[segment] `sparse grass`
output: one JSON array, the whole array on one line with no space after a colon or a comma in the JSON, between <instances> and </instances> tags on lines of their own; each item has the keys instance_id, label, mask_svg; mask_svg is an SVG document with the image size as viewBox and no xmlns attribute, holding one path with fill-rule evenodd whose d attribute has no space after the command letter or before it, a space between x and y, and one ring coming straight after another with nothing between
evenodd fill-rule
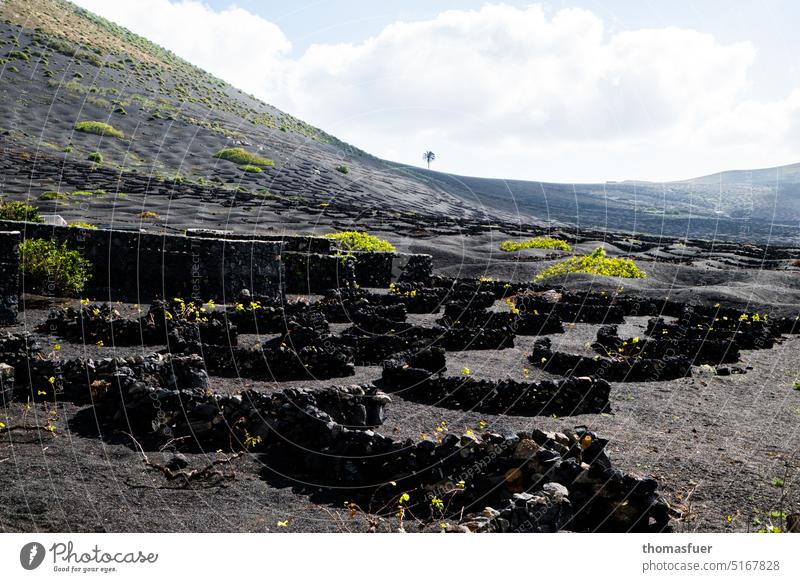
<instances>
[{"instance_id":1,"label":"sparse grass","mask_svg":"<svg viewBox=\"0 0 800 582\"><path fill-rule=\"evenodd\" d=\"M336 171L337 171L343 174L347 174L350 172L350 168L346 165L340 165L336 167Z\"/></svg>"},{"instance_id":2,"label":"sparse grass","mask_svg":"<svg viewBox=\"0 0 800 582\"><path fill-rule=\"evenodd\" d=\"M104 159L101 153L99 152L93 152L88 155L87 159L93 163L102 164Z\"/></svg>"},{"instance_id":3,"label":"sparse grass","mask_svg":"<svg viewBox=\"0 0 800 582\"><path fill-rule=\"evenodd\" d=\"M536 276L537 280L574 273L580 273L625 278L646 278L646 273L637 267L633 261L629 259L608 257L602 247L598 247L594 252L580 257L572 257L548 267L541 273Z\"/></svg>"},{"instance_id":4,"label":"sparse grass","mask_svg":"<svg viewBox=\"0 0 800 582\"><path fill-rule=\"evenodd\" d=\"M39 196L39 200L42 201L65 200L69 199L66 194L59 192L48 191L43 193Z\"/></svg>"},{"instance_id":5,"label":"sparse grass","mask_svg":"<svg viewBox=\"0 0 800 582\"><path fill-rule=\"evenodd\" d=\"M263 173L263 169L259 166L246 164L244 165L239 166L239 169L249 173Z\"/></svg>"},{"instance_id":6,"label":"sparse grass","mask_svg":"<svg viewBox=\"0 0 800 582\"><path fill-rule=\"evenodd\" d=\"M103 136L107 136L119 138L124 138L124 133L121 131L106 123L95 121L81 121L74 124L74 129L77 131Z\"/></svg>"},{"instance_id":7,"label":"sparse grass","mask_svg":"<svg viewBox=\"0 0 800 582\"><path fill-rule=\"evenodd\" d=\"M500 250L507 252L512 252L527 249L554 249L568 252L572 250L571 246L564 240L558 239L551 237L543 236L517 242L510 240L503 241L500 245Z\"/></svg>"},{"instance_id":8,"label":"sparse grass","mask_svg":"<svg viewBox=\"0 0 800 582\"><path fill-rule=\"evenodd\" d=\"M148 219L157 221L161 220L161 218L159 214L153 211L144 211L139 214L139 217L143 219Z\"/></svg>"},{"instance_id":9,"label":"sparse grass","mask_svg":"<svg viewBox=\"0 0 800 582\"><path fill-rule=\"evenodd\" d=\"M21 221L40 223L44 222L39 213L38 208L26 203L18 201L8 201L0 205L0 220Z\"/></svg>"},{"instance_id":10,"label":"sparse grass","mask_svg":"<svg viewBox=\"0 0 800 582\"><path fill-rule=\"evenodd\" d=\"M98 227L92 223L77 221L69 224L69 227L74 228L78 228L95 229Z\"/></svg>"},{"instance_id":11,"label":"sparse grass","mask_svg":"<svg viewBox=\"0 0 800 582\"><path fill-rule=\"evenodd\" d=\"M242 148L224 148L214 154L215 158L223 159L241 165L247 165L267 167L274 166L274 161L249 152Z\"/></svg>"},{"instance_id":12,"label":"sparse grass","mask_svg":"<svg viewBox=\"0 0 800 582\"><path fill-rule=\"evenodd\" d=\"M325 235L323 237L337 240L343 249L349 251L393 252L397 249L389 242L364 232L348 231L343 232L333 233Z\"/></svg>"},{"instance_id":13,"label":"sparse grass","mask_svg":"<svg viewBox=\"0 0 800 582\"><path fill-rule=\"evenodd\" d=\"M65 242L60 245L52 241L41 239L26 239L20 244L21 260L21 268L26 289L51 294L80 293L91 276L89 272L90 263L76 251L67 249Z\"/></svg>"}]
</instances>

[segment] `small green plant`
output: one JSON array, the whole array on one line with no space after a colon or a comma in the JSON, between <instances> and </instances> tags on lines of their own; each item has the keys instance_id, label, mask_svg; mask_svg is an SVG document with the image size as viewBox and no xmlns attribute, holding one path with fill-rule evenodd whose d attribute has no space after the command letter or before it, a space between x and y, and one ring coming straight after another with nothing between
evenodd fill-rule
<instances>
[{"instance_id":1,"label":"small green plant","mask_svg":"<svg viewBox=\"0 0 800 582\"><path fill-rule=\"evenodd\" d=\"M263 169L259 166L246 164L244 165L239 166L239 169L245 172L252 173L263 173Z\"/></svg>"},{"instance_id":2,"label":"small green plant","mask_svg":"<svg viewBox=\"0 0 800 582\"><path fill-rule=\"evenodd\" d=\"M39 196L39 200L42 201L67 200L68 198L66 194L58 192L49 191L43 193Z\"/></svg>"},{"instance_id":3,"label":"small green plant","mask_svg":"<svg viewBox=\"0 0 800 582\"><path fill-rule=\"evenodd\" d=\"M505 252L513 252L525 249L554 249L568 252L572 250L571 246L565 241L551 237L542 236L518 242L510 240L503 241L500 245L500 249Z\"/></svg>"},{"instance_id":4,"label":"small green plant","mask_svg":"<svg viewBox=\"0 0 800 582\"><path fill-rule=\"evenodd\" d=\"M40 223L44 222L39 213L38 208L24 202L16 201L8 201L0 205L0 220L22 221Z\"/></svg>"},{"instance_id":5,"label":"small green plant","mask_svg":"<svg viewBox=\"0 0 800 582\"><path fill-rule=\"evenodd\" d=\"M536 276L537 280L574 273L580 273L625 278L646 278L646 273L637 267L633 261L629 259L608 257L602 247L598 247L594 252L580 257L571 257L547 268Z\"/></svg>"},{"instance_id":6,"label":"small green plant","mask_svg":"<svg viewBox=\"0 0 800 582\"><path fill-rule=\"evenodd\" d=\"M82 121L77 123L73 126L75 130L80 132L93 134L103 136L107 136L119 138L124 138L124 133L121 131L106 123L95 121Z\"/></svg>"},{"instance_id":7,"label":"small green plant","mask_svg":"<svg viewBox=\"0 0 800 582\"><path fill-rule=\"evenodd\" d=\"M73 149L74 149L72 145L67 145L67 146L63 148L63 152L66 153L72 153Z\"/></svg>"},{"instance_id":8,"label":"small green plant","mask_svg":"<svg viewBox=\"0 0 800 582\"><path fill-rule=\"evenodd\" d=\"M102 164L104 159L101 153L99 152L93 152L88 155L87 159L92 162L98 164Z\"/></svg>"},{"instance_id":9,"label":"small green plant","mask_svg":"<svg viewBox=\"0 0 800 582\"><path fill-rule=\"evenodd\" d=\"M395 252L395 247L389 242L364 232L348 231L342 231L344 232L332 233L323 236L326 238L337 240L343 249L349 251L391 252Z\"/></svg>"},{"instance_id":10,"label":"small green plant","mask_svg":"<svg viewBox=\"0 0 800 582\"><path fill-rule=\"evenodd\" d=\"M25 290L53 294L65 293L72 294L80 293L91 276L89 272L90 263L76 251L68 249L65 243L58 244L52 241L41 239L27 239L20 244L21 260L21 269L25 284Z\"/></svg>"},{"instance_id":11,"label":"small green plant","mask_svg":"<svg viewBox=\"0 0 800 582\"><path fill-rule=\"evenodd\" d=\"M223 148L214 154L214 158L223 159L240 165L267 166L274 166L274 161L249 152L242 148Z\"/></svg>"},{"instance_id":12,"label":"small green plant","mask_svg":"<svg viewBox=\"0 0 800 582\"><path fill-rule=\"evenodd\" d=\"M146 210L146 211L141 212L139 216L143 219L149 219L157 221L161 219L160 215L157 213L153 211Z\"/></svg>"},{"instance_id":13,"label":"small green plant","mask_svg":"<svg viewBox=\"0 0 800 582\"><path fill-rule=\"evenodd\" d=\"M92 223L77 221L69 224L69 227L74 228L78 228L95 229L98 227Z\"/></svg>"},{"instance_id":14,"label":"small green plant","mask_svg":"<svg viewBox=\"0 0 800 582\"><path fill-rule=\"evenodd\" d=\"M343 174L347 174L350 172L350 168L346 165L340 165L336 167L336 171L337 171Z\"/></svg>"}]
</instances>

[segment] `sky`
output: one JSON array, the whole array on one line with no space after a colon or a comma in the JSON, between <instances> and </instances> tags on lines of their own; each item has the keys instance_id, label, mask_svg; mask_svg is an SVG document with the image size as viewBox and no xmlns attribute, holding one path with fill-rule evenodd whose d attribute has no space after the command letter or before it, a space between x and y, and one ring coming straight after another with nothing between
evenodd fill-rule
<instances>
[{"instance_id":1,"label":"sky","mask_svg":"<svg viewBox=\"0 0 800 582\"><path fill-rule=\"evenodd\" d=\"M288 3L274 0L74 0L78 4L144 36L236 86L368 152L396 162L423 166L422 152L435 152L434 169L463 175L568 182L638 179L660 181L691 178L723 170L758 168L800 162L800 37L794 31L800 19L800 3L793 0L595 0L525 2L510 0L502 3L466 0L296 0Z\"/></svg>"}]
</instances>

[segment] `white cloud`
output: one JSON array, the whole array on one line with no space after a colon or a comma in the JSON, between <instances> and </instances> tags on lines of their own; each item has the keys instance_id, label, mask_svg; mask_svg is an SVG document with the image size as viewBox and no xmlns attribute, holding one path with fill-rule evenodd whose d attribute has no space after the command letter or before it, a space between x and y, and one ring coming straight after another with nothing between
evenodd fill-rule
<instances>
[{"instance_id":1,"label":"white cloud","mask_svg":"<svg viewBox=\"0 0 800 582\"><path fill-rule=\"evenodd\" d=\"M670 27L608 33L601 19L585 9L564 9L549 15L540 5L523 8L489 4L477 11L445 11L432 20L394 23L360 43L314 45L296 59L290 56L291 44L277 26L240 8L217 12L196 1L143 0L135 3L80 0L80 4L143 34L226 80L368 151L403 162L421 164L421 151L433 148L439 169L475 175L558 180L638 178L681 178L734 167L754 167L791 161L797 146L800 115L800 90L774 102L745 100L750 71L758 56L751 42L722 43L707 33Z\"/></svg>"}]
</instances>

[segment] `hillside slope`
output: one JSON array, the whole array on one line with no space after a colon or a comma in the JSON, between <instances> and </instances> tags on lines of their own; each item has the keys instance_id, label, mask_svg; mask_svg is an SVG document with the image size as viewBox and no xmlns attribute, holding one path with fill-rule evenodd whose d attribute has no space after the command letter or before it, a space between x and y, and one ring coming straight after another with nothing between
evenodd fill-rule
<instances>
[{"instance_id":1,"label":"hillside slope","mask_svg":"<svg viewBox=\"0 0 800 582\"><path fill-rule=\"evenodd\" d=\"M141 212L157 212L160 225L170 229L226 225L232 228L251 228L255 221L265 228L333 222L346 223L421 215L431 218L480 218L480 212L457 198L335 139L331 136L245 94L132 33L61 0L13 0L0 5L0 95L0 166L4 177L3 194L15 199L26 198L70 220L78 219L119 226L141 226ZM239 169L245 165L213 157L220 149L238 147L275 162L273 166ZM77 122L100 121L122 132L122 138L75 131ZM39 200L43 192L59 192L55 200ZM92 163L88 158L95 152L102 154L102 164Z\"/></svg>"}]
</instances>

